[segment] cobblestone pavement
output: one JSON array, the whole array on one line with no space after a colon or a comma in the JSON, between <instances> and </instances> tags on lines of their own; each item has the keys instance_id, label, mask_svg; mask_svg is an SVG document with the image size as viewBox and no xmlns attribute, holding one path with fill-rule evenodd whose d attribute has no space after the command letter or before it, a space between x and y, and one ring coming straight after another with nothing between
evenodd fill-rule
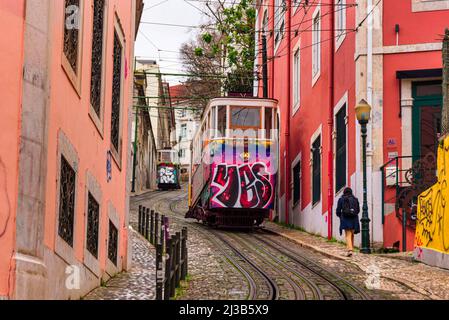
<instances>
[{"instance_id":1,"label":"cobblestone pavement","mask_svg":"<svg viewBox=\"0 0 449 320\"><path fill-rule=\"evenodd\" d=\"M248 288L244 278L235 268L231 266L223 255L221 255L214 244L195 229L197 225L201 227L197 222L184 220L183 215L177 215L173 213L173 205L176 205L176 210L180 212L187 212L187 206L186 197L184 191L176 191L156 203L154 207L158 212L164 214L170 218L170 232L172 233L187 225L189 231L187 244L189 257L188 268L188 272L190 279L187 289L179 299L182 300L223 300L246 299L248 292ZM151 200L147 203L151 206L153 202Z\"/></svg>"},{"instance_id":2,"label":"cobblestone pavement","mask_svg":"<svg viewBox=\"0 0 449 320\"><path fill-rule=\"evenodd\" d=\"M202 232L207 229L197 222L183 218L183 214L187 209L186 197L185 192L180 191L158 200L157 205L152 208L172 218L171 223L171 228L179 229L187 225L189 229L189 272L191 279L187 288L184 293L179 299L246 299L249 290L245 278L235 270L219 251L216 244L212 243ZM298 250L320 264L339 274L360 287L365 287L365 283L370 275L365 269L355 267L352 262L329 255L323 254L319 251L310 249L279 236L274 239L285 243L289 246ZM389 279L382 279L380 288L368 291L372 299L429 299L428 292L417 291L403 283ZM268 224L267 228L271 227L270 230L279 232L284 230L274 224ZM269 239L273 235L263 235Z\"/></svg>"},{"instance_id":3,"label":"cobblestone pavement","mask_svg":"<svg viewBox=\"0 0 449 320\"><path fill-rule=\"evenodd\" d=\"M184 190L166 192L150 192L132 197L130 223L133 228L130 233L133 246L133 264L130 271L118 275L86 296L85 299L118 299L122 300L145 299L154 299L155 277L155 254L153 246L134 231L137 227L137 205L143 205L169 217L171 234L186 226L189 230L188 242L189 262L189 281L178 299L189 300L203 300L218 299L227 300L248 298L250 290L247 279L220 250L210 230L197 222L184 219L183 214L187 209L186 194ZM434 268L418 263L409 261L403 256L397 259L375 254L365 255L357 253L351 258L344 257L345 250L343 245L303 232L282 227L270 222L266 222L264 228L270 232L257 231L253 233L228 233L232 237L256 241L257 237L286 246L301 255L305 255L316 263L341 276L358 287L366 289L369 297L373 299L449 299L449 272ZM374 271L380 272L380 284L373 291L365 288Z\"/></svg>"},{"instance_id":4,"label":"cobblestone pavement","mask_svg":"<svg viewBox=\"0 0 449 320\"><path fill-rule=\"evenodd\" d=\"M326 239L297 230L286 228L270 222L265 222L265 228L278 234L302 246L313 250L327 256L329 262L335 263L338 261L344 261L355 266L364 272L369 273L377 269L380 273L380 283L382 289L392 292L397 298L404 299L449 299L449 271L442 269L429 266L412 260L409 254L392 254L390 257L384 254L372 254L368 255L357 252L351 257L345 257L346 250L343 244L334 242L330 242ZM411 290L403 290L408 287ZM396 282L397 286L393 286Z\"/></svg>"},{"instance_id":5,"label":"cobblestone pavement","mask_svg":"<svg viewBox=\"0 0 449 320\"><path fill-rule=\"evenodd\" d=\"M97 288L92 291L82 299L89 300L155 300L155 249L149 242L136 232L137 228L137 210L139 202L142 198L146 199L155 192L150 192L145 194L137 196L131 199L130 228L130 239L132 242L132 268L127 272L123 272L110 279L105 285Z\"/></svg>"}]
</instances>

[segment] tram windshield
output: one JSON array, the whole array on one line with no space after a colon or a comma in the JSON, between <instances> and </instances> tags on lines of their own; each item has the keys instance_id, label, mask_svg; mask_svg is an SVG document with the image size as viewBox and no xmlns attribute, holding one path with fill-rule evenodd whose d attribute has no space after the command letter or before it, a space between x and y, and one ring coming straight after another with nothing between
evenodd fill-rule
<instances>
[{"instance_id":1,"label":"tram windshield","mask_svg":"<svg viewBox=\"0 0 449 320\"><path fill-rule=\"evenodd\" d=\"M261 117L260 116L260 108L256 107L243 107L231 106L231 124L232 128L260 128Z\"/></svg>"},{"instance_id":2,"label":"tram windshield","mask_svg":"<svg viewBox=\"0 0 449 320\"><path fill-rule=\"evenodd\" d=\"M158 162L161 163L178 163L178 154L176 150L159 150L158 153Z\"/></svg>"}]
</instances>

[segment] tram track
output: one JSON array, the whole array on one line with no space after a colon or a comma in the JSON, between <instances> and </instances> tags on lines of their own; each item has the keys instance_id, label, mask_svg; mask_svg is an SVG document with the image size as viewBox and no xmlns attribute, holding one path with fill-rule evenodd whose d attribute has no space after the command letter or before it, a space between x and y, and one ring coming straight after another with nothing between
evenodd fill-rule
<instances>
[{"instance_id":1,"label":"tram track","mask_svg":"<svg viewBox=\"0 0 449 320\"><path fill-rule=\"evenodd\" d=\"M248 284L247 300L258 300L295 299L299 300L310 299L338 299L342 300L353 299L370 299L369 295L359 288L343 278L295 251L278 241L271 234L270 241L257 234L245 234L206 228L199 224L190 223L184 220L183 212L178 209L178 205L186 198L182 195L169 199L165 198L166 192L157 194L150 199L155 210L161 212L162 206L168 202L168 209L177 223L189 226L197 231L217 248L223 255L227 262L239 272ZM268 236L268 232L261 231Z\"/></svg>"},{"instance_id":2,"label":"tram track","mask_svg":"<svg viewBox=\"0 0 449 320\"><path fill-rule=\"evenodd\" d=\"M260 268L257 266L234 247L227 241L221 237L214 234L211 230L207 230L200 225L195 225L191 223L187 223L183 218L179 217L180 212L175 208L175 205L182 200L170 201L169 208L175 216L171 216L182 224L193 228L199 232L215 246L223 255L229 264L231 264L245 279L249 288L248 300L275 300L279 299L279 289L276 282ZM156 204L156 208L160 210L160 206Z\"/></svg>"}]
</instances>

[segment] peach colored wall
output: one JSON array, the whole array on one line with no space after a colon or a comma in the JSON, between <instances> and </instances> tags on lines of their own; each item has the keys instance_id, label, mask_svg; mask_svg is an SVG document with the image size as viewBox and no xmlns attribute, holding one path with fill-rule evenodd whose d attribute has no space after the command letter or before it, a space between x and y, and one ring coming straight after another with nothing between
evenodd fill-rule
<instances>
[{"instance_id":1,"label":"peach colored wall","mask_svg":"<svg viewBox=\"0 0 449 320\"><path fill-rule=\"evenodd\" d=\"M13 274L14 266L11 265L15 242L15 222L17 195L18 167L18 158L21 102L23 53L24 6L25 2L21 0L8 0L0 2L0 30L8 30L8 32L2 32L0 39L0 98L0 126L1 130L0 137L0 296L8 296L12 293L14 281Z\"/></svg>"},{"instance_id":2,"label":"peach colored wall","mask_svg":"<svg viewBox=\"0 0 449 320\"><path fill-rule=\"evenodd\" d=\"M79 97L62 67L63 26L64 20L62 0L54 1L54 25L59 27L54 30L52 47L53 63L51 67L52 88L48 124L48 163L45 233L45 245L51 249L55 249L57 209L56 181L58 176L57 163L58 130L62 130L76 150L80 160L77 175L77 187L75 215L79 222L76 226L75 232L78 236L75 240L74 247L76 259L82 262L84 258L85 226L84 222L86 187L86 170L89 170L99 183L102 191L102 199L100 205L100 214L102 227L102 232L99 237L99 254L100 268L104 270L107 258L107 251L105 245L107 240L108 220L108 202L112 202L120 217L120 225L121 241L118 257L122 256L126 261L126 244L127 232L124 221L125 215L126 166L127 162L128 144L127 130L130 91L131 71L128 69L132 66L131 51L134 39L130 1L114 0L107 1L107 30L105 92L104 127L104 137L100 135L89 115L92 24L92 12L91 1L85 1L84 12L82 63L81 75L82 79L81 92ZM122 127L121 136L122 140L121 171L113 160L112 163L112 179L108 184L106 171L107 153L110 148L111 110L112 80L112 54L113 48L115 12L119 18L126 38L125 51L127 72L127 77L122 85L124 95L122 109Z\"/></svg>"}]
</instances>

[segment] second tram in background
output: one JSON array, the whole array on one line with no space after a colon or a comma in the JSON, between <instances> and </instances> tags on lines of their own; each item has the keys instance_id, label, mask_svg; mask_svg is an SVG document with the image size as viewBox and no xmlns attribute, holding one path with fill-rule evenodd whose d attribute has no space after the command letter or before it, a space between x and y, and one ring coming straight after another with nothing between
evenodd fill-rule
<instances>
[{"instance_id":1,"label":"second tram in background","mask_svg":"<svg viewBox=\"0 0 449 320\"><path fill-rule=\"evenodd\" d=\"M157 150L157 166L158 188L162 190L180 189L180 167L178 159L179 159L177 151L172 149L167 149L163 150Z\"/></svg>"},{"instance_id":2,"label":"second tram in background","mask_svg":"<svg viewBox=\"0 0 449 320\"><path fill-rule=\"evenodd\" d=\"M269 99L227 97L212 99L209 103L203 114L200 127L193 140L189 184L189 210L186 215L187 218L194 218L212 226L241 227L251 227L260 225L274 207L276 195L276 181L278 164L277 123L277 101Z\"/></svg>"}]
</instances>

